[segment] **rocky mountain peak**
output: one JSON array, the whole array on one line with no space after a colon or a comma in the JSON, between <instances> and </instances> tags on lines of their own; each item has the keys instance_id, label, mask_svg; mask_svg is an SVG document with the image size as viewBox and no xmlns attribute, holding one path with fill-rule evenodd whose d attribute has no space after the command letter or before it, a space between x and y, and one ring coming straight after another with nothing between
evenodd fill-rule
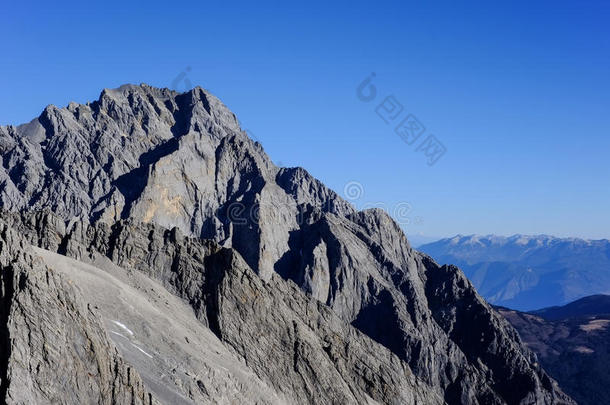
<instances>
[{"instance_id":1,"label":"rocky mountain peak","mask_svg":"<svg viewBox=\"0 0 610 405\"><path fill-rule=\"evenodd\" d=\"M165 289L187 301L197 315L197 320L249 367L261 382L289 402L347 402L483 404L533 404L570 403L570 399L549 379L514 331L479 295L457 267L438 266L432 259L412 249L399 225L381 210L359 211L301 168L277 168L261 148L242 131L234 114L218 99L199 87L184 93L142 85L126 85L114 90L104 90L97 101L85 105L71 104L65 108L47 107L39 118L21 127L0 127L0 201L6 226L23 235L24 243L108 269L110 261L116 274L134 272L162 283ZM270 359L289 366L280 371ZM60 259L38 252L45 261ZM338 387L327 382L341 381Z\"/></svg>"}]
</instances>

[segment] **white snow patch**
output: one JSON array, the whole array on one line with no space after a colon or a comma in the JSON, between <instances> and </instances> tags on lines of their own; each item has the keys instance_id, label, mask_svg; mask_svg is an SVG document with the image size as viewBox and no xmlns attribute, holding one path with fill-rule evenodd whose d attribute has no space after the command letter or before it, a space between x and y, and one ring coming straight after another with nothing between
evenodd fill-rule
<instances>
[{"instance_id":1,"label":"white snow patch","mask_svg":"<svg viewBox=\"0 0 610 405\"><path fill-rule=\"evenodd\" d=\"M110 331L110 333L117 335L127 340L129 340L129 338L128 338L122 334L114 331Z\"/></svg>"},{"instance_id":2,"label":"white snow patch","mask_svg":"<svg viewBox=\"0 0 610 405\"><path fill-rule=\"evenodd\" d=\"M115 320L112 320L112 322L124 330L130 335L133 336L134 334L127 326L120 322Z\"/></svg>"},{"instance_id":3,"label":"white snow patch","mask_svg":"<svg viewBox=\"0 0 610 405\"><path fill-rule=\"evenodd\" d=\"M150 358L153 358L153 356L148 353L138 346L134 344L131 345L133 346L144 354Z\"/></svg>"}]
</instances>

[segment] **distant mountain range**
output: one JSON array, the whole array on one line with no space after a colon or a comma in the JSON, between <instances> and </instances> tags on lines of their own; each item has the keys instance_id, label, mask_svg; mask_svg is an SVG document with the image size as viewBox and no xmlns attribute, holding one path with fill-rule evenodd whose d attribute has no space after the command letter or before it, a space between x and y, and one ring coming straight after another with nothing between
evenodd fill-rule
<instances>
[{"instance_id":1,"label":"distant mountain range","mask_svg":"<svg viewBox=\"0 0 610 405\"><path fill-rule=\"evenodd\" d=\"M543 366L559 383L564 390L581 405L607 404L610 398L610 373L608 373L608 364L610 360L610 295L595 295L578 300L565 306L548 308L528 313L524 313L504 308L496 308L516 328L526 345L536 353Z\"/></svg>"},{"instance_id":2,"label":"distant mountain range","mask_svg":"<svg viewBox=\"0 0 610 405\"><path fill-rule=\"evenodd\" d=\"M473 283L481 295L493 304L525 311L564 304L585 296L610 293L610 240L586 240L574 238L558 238L546 235L529 236L517 235L508 237L491 235L483 236L474 235L466 236L459 235L422 245L418 249L434 258L438 263L452 263L458 265Z\"/></svg>"}]
</instances>

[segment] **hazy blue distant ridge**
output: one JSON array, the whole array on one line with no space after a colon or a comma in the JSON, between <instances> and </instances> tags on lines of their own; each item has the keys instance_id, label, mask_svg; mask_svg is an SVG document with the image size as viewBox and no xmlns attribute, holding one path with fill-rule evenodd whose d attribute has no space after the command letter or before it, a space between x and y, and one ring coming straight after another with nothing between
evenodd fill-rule
<instances>
[{"instance_id":1,"label":"hazy blue distant ridge","mask_svg":"<svg viewBox=\"0 0 610 405\"><path fill-rule=\"evenodd\" d=\"M585 296L610 293L610 240L587 240L576 238L559 238L547 235L517 235L512 236L482 235L459 235L419 246L419 250L430 255L439 263L452 263L460 266L482 295L493 304L521 310L532 310L551 306L562 305Z\"/></svg>"}]
</instances>

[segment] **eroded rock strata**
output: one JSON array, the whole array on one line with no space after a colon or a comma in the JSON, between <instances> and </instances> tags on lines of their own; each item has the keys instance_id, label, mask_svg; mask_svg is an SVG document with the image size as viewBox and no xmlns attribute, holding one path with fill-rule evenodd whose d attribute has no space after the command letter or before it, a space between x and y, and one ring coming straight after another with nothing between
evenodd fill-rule
<instances>
[{"instance_id":1,"label":"eroded rock strata","mask_svg":"<svg viewBox=\"0 0 610 405\"><path fill-rule=\"evenodd\" d=\"M539 366L534 355L523 345L513 328L478 295L459 269L452 266L438 266L432 259L412 249L399 226L381 210L358 211L301 168L278 168L239 127L236 117L220 101L199 87L181 94L165 89L130 85L103 91L98 101L85 105L71 104L66 108L47 107L39 118L21 127L0 127L0 199L3 225L19 235L24 253L34 248L69 257L105 272L109 267L132 288L138 276L159 284L159 288L186 301L195 321L209 332L235 370L255 377L256 384L233 384L234 390L215 390L222 378L190 380L191 374L175 379L151 375L144 378L144 387L166 398L170 391L185 401L214 402L230 396L255 397L261 402L348 403L547 404L571 402ZM210 356L202 356L201 362L214 366ZM88 306L87 295L75 300ZM6 306L15 299L9 293Z\"/></svg>"}]
</instances>

